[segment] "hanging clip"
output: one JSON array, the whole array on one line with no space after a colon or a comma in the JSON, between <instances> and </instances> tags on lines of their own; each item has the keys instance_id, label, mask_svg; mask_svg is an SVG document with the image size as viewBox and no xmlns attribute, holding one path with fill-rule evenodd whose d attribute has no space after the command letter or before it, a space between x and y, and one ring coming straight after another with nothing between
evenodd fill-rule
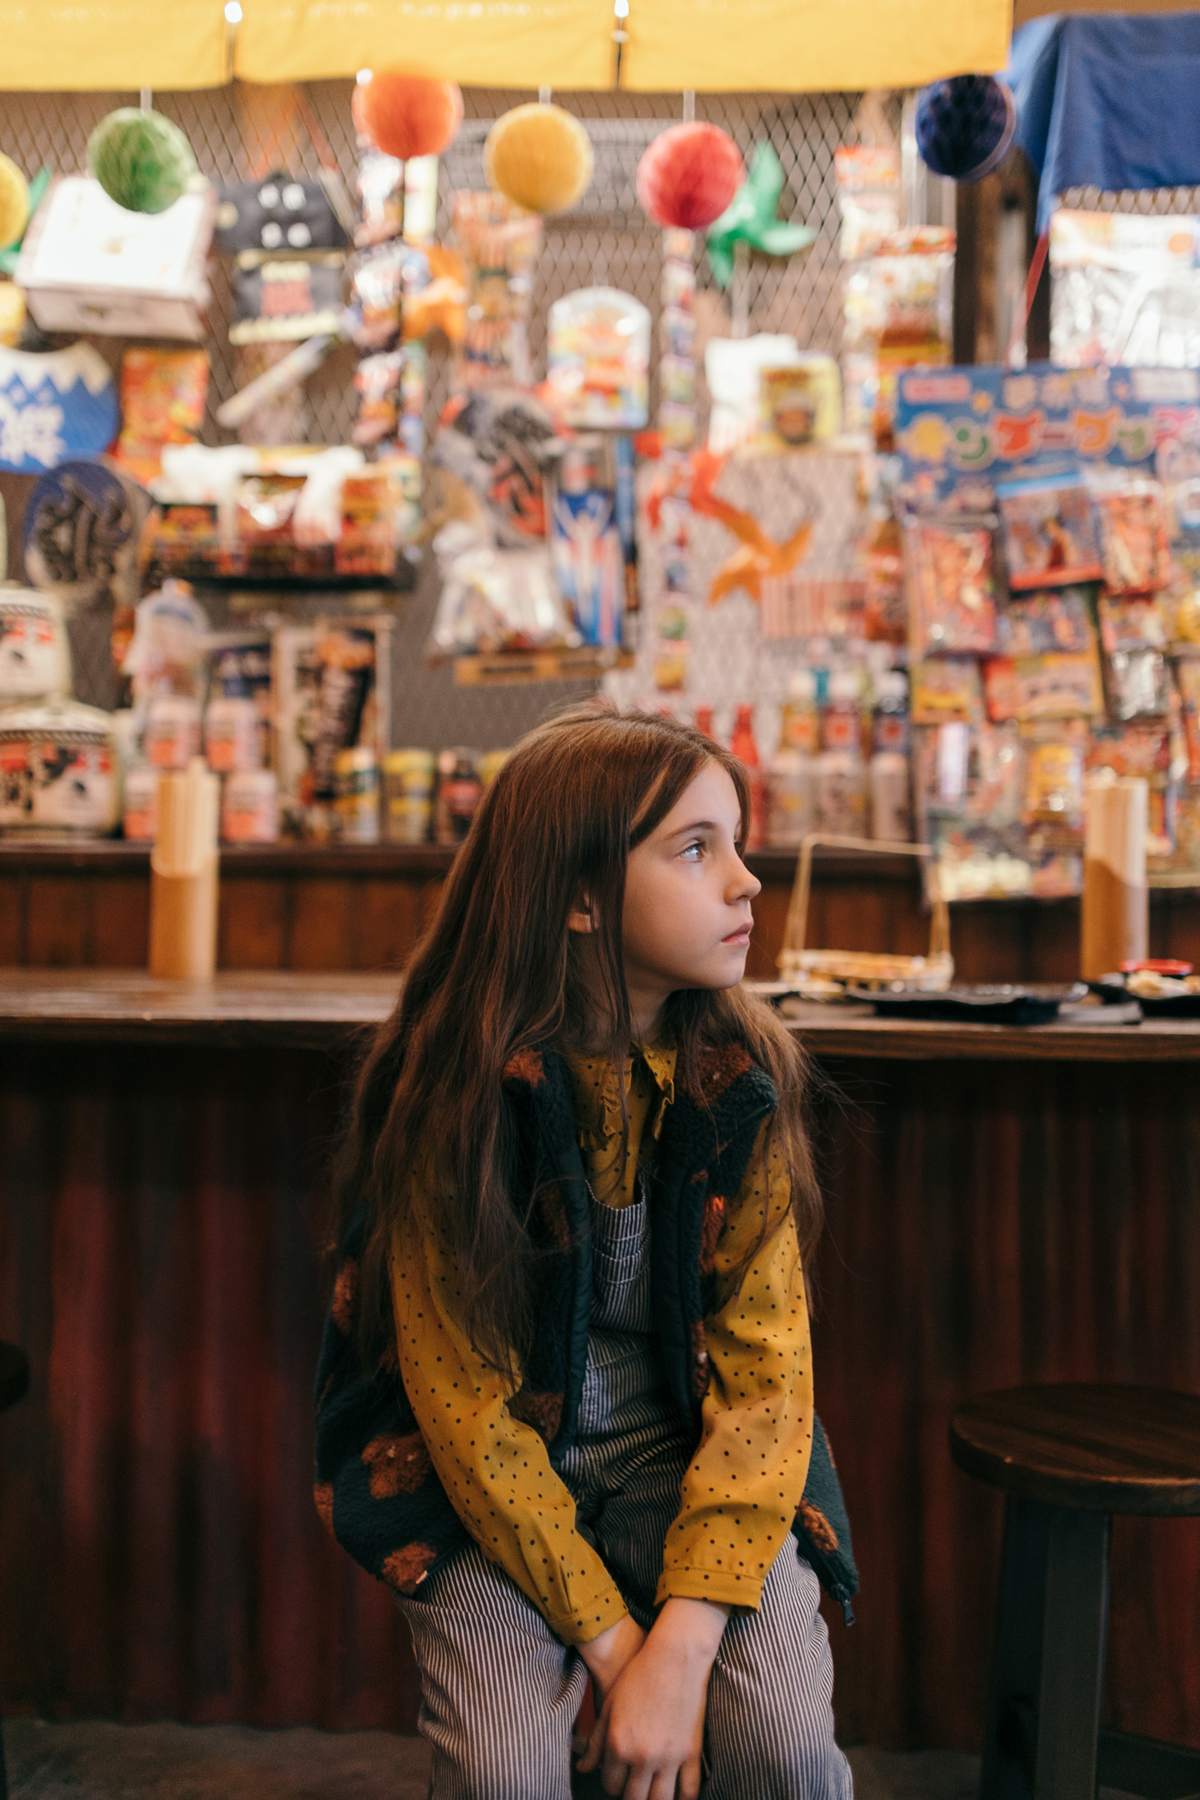
<instances>
[{"instance_id":1,"label":"hanging clip","mask_svg":"<svg viewBox=\"0 0 1200 1800\"><path fill-rule=\"evenodd\" d=\"M629 41L629 35L624 25L629 16L629 0L614 0L614 26L611 36L616 48L614 87L620 88L623 46Z\"/></svg>"}]
</instances>

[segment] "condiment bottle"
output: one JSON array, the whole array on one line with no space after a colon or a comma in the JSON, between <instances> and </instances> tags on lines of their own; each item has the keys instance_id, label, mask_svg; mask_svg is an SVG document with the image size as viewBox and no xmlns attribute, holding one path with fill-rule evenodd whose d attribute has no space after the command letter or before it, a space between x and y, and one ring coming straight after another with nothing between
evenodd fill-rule
<instances>
[{"instance_id":1,"label":"condiment bottle","mask_svg":"<svg viewBox=\"0 0 1200 1800\"><path fill-rule=\"evenodd\" d=\"M747 703L738 705L730 749L749 772L751 797L750 819L744 848L751 851L761 848L765 840L765 796L759 756L753 725L753 706Z\"/></svg>"},{"instance_id":2,"label":"condiment bottle","mask_svg":"<svg viewBox=\"0 0 1200 1800\"><path fill-rule=\"evenodd\" d=\"M768 770L767 819L768 844L780 848L799 848L805 835L812 830L814 770L813 756L817 746L816 678L808 669L796 671L789 681L788 697L781 710L780 742Z\"/></svg>"},{"instance_id":3,"label":"condiment bottle","mask_svg":"<svg viewBox=\"0 0 1200 1800\"><path fill-rule=\"evenodd\" d=\"M816 761L814 787L818 830L834 835L863 837L866 825L866 771L862 755L858 673L848 669L834 670L829 675L828 697L822 720L822 750Z\"/></svg>"},{"instance_id":4,"label":"condiment bottle","mask_svg":"<svg viewBox=\"0 0 1200 1800\"><path fill-rule=\"evenodd\" d=\"M695 710L695 729L710 739L715 739L713 724L713 716L714 710L711 705L698 705Z\"/></svg>"},{"instance_id":5,"label":"condiment bottle","mask_svg":"<svg viewBox=\"0 0 1200 1800\"><path fill-rule=\"evenodd\" d=\"M475 753L470 749L444 749L437 757L438 778L435 805L435 840L441 844L457 845L466 837L482 792Z\"/></svg>"},{"instance_id":6,"label":"condiment bottle","mask_svg":"<svg viewBox=\"0 0 1200 1800\"><path fill-rule=\"evenodd\" d=\"M869 769L869 787L872 837L881 841L910 842L912 830L908 752L909 725L907 701L907 681L902 671L892 670L881 673L876 679L876 699L872 721L872 754Z\"/></svg>"}]
</instances>

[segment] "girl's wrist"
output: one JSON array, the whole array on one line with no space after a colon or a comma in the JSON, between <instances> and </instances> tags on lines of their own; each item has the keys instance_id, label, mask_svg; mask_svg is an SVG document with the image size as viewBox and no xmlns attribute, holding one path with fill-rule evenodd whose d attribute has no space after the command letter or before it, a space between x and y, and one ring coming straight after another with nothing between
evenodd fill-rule
<instances>
[{"instance_id":1,"label":"girl's wrist","mask_svg":"<svg viewBox=\"0 0 1200 1800\"><path fill-rule=\"evenodd\" d=\"M715 1660L731 1609L728 1605L680 1596L673 1596L668 1598L660 1610L652 1632L660 1641L664 1639L693 1656L704 1658L709 1666Z\"/></svg>"}]
</instances>

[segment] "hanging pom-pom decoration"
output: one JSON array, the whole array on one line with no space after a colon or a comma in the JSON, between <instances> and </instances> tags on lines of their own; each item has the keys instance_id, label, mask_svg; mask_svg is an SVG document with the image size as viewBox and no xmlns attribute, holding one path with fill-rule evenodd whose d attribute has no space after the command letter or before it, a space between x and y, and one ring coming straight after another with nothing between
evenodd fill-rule
<instances>
[{"instance_id":1,"label":"hanging pom-pom decoration","mask_svg":"<svg viewBox=\"0 0 1200 1800\"><path fill-rule=\"evenodd\" d=\"M916 100L915 133L918 151L931 172L963 183L979 181L1000 164L1012 141L1016 123L1016 108L1011 89L991 76L963 75L939 81L923 89Z\"/></svg>"},{"instance_id":2,"label":"hanging pom-pom decoration","mask_svg":"<svg viewBox=\"0 0 1200 1800\"><path fill-rule=\"evenodd\" d=\"M451 143L463 119L462 95L457 83L396 72L380 72L357 88L351 104L357 126L377 149L404 162L412 158L439 154Z\"/></svg>"},{"instance_id":3,"label":"hanging pom-pom decoration","mask_svg":"<svg viewBox=\"0 0 1200 1800\"><path fill-rule=\"evenodd\" d=\"M5 155L0 154L0 248L6 247L20 238L28 221L30 210L30 191L24 175L14 162Z\"/></svg>"},{"instance_id":4,"label":"hanging pom-pom decoration","mask_svg":"<svg viewBox=\"0 0 1200 1800\"><path fill-rule=\"evenodd\" d=\"M181 195L197 171L193 152L183 132L159 112L134 108L120 108L104 117L89 138L87 153L90 168L109 197L128 211L155 214L166 210Z\"/></svg>"},{"instance_id":5,"label":"hanging pom-pom decoration","mask_svg":"<svg viewBox=\"0 0 1200 1800\"><path fill-rule=\"evenodd\" d=\"M687 122L670 127L653 140L642 156L637 169L636 188L639 201L650 218L664 227L697 230L710 225L725 211L747 175L742 157L729 133L706 122Z\"/></svg>"},{"instance_id":6,"label":"hanging pom-pom decoration","mask_svg":"<svg viewBox=\"0 0 1200 1800\"><path fill-rule=\"evenodd\" d=\"M485 142L484 167L486 181L514 204L537 214L552 214L567 210L576 204L590 184L595 163L591 142L582 123L565 109L546 103L527 103L509 111L494 123Z\"/></svg>"}]
</instances>

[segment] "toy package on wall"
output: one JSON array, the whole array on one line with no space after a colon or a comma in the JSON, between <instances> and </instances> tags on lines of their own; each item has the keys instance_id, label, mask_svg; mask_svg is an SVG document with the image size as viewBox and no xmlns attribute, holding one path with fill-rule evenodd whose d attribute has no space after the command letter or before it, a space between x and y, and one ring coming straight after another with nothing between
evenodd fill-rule
<instances>
[{"instance_id":1,"label":"toy package on wall","mask_svg":"<svg viewBox=\"0 0 1200 1800\"><path fill-rule=\"evenodd\" d=\"M997 621L993 559L992 516L977 521L966 517L942 521L910 519L906 534L909 569L910 617L910 643L914 656L922 657L933 652L987 654L996 649Z\"/></svg>"},{"instance_id":2,"label":"toy package on wall","mask_svg":"<svg viewBox=\"0 0 1200 1800\"><path fill-rule=\"evenodd\" d=\"M1099 579L1103 571L1097 523L1086 484L1079 475L1062 475L1040 479L998 483L996 489L1009 586L1013 593L1056 585L1071 585Z\"/></svg>"},{"instance_id":3,"label":"toy package on wall","mask_svg":"<svg viewBox=\"0 0 1200 1800\"><path fill-rule=\"evenodd\" d=\"M284 826L294 833L320 838L336 834L337 759L345 749L369 748L380 765L390 742L390 640L393 622L387 615L281 627L274 635L272 646L272 685L274 713L274 757Z\"/></svg>"},{"instance_id":4,"label":"toy package on wall","mask_svg":"<svg viewBox=\"0 0 1200 1800\"><path fill-rule=\"evenodd\" d=\"M1099 213L1058 208L1050 223L1051 315L1051 353L1056 364L1078 366L1101 362L1118 365L1189 366L1200 364L1200 220L1176 214Z\"/></svg>"},{"instance_id":5,"label":"toy package on wall","mask_svg":"<svg viewBox=\"0 0 1200 1800\"><path fill-rule=\"evenodd\" d=\"M649 310L631 296L609 287L594 287L567 294L549 306L547 389L555 413L573 428L640 430L648 420L648 378L651 322Z\"/></svg>"}]
</instances>

